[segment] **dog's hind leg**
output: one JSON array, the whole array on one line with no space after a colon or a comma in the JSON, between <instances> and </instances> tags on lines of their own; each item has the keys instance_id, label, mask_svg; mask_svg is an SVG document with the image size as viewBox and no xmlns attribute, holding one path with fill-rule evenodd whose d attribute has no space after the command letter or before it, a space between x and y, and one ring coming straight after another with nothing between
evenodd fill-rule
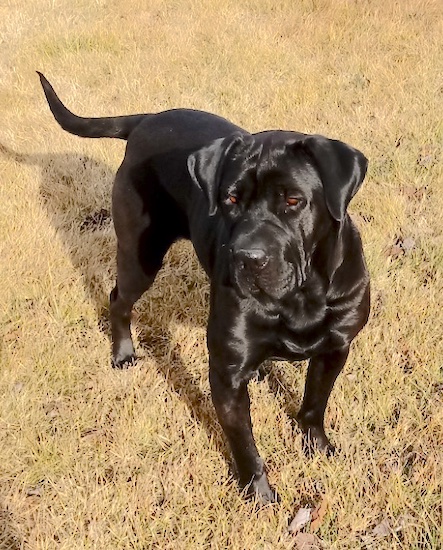
<instances>
[{"instance_id":1,"label":"dog's hind leg","mask_svg":"<svg viewBox=\"0 0 443 550\"><path fill-rule=\"evenodd\" d=\"M127 246L127 238L123 247L119 242L117 253L117 282L110 296L110 313L113 353L112 363L114 367L121 368L135 359L135 352L131 336L130 325L131 314L133 306L143 293L148 290L154 281L155 277L162 265L163 258L169 247L175 239L165 237L154 225L147 228L140 237L137 246Z\"/></svg>"},{"instance_id":2,"label":"dog's hind leg","mask_svg":"<svg viewBox=\"0 0 443 550\"><path fill-rule=\"evenodd\" d=\"M125 160L117 173L113 190L113 219L118 242L117 251L117 281L110 297L110 314L113 349L113 366L119 368L134 360L135 354L130 328L130 322L132 307L145 291L149 289L162 265L164 256L171 245L178 238L186 235L186 220L174 202L161 186L148 164L135 168Z\"/></svg>"}]
</instances>

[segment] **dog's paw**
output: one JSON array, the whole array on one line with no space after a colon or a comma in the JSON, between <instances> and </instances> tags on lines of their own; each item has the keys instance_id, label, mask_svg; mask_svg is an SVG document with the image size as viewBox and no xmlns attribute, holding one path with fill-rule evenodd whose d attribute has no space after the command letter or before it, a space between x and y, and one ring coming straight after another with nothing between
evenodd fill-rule
<instances>
[{"instance_id":1,"label":"dog's paw","mask_svg":"<svg viewBox=\"0 0 443 550\"><path fill-rule=\"evenodd\" d=\"M315 428L311 428L303 432L303 438L302 443L304 452L308 457L312 457L316 452L320 452L324 454L328 457L333 456L336 450L327 437L324 432L325 431Z\"/></svg>"},{"instance_id":2,"label":"dog's paw","mask_svg":"<svg viewBox=\"0 0 443 550\"><path fill-rule=\"evenodd\" d=\"M116 369L120 369L120 370L129 368L135 365L137 360L137 358L134 354L129 356L124 357L121 359L112 357L112 368Z\"/></svg>"},{"instance_id":3,"label":"dog's paw","mask_svg":"<svg viewBox=\"0 0 443 550\"><path fill-rule=\"evenodd\" d=\"M246 493L248 497L255 498L260 505L266 505L281 502L278 494L269 484L267 477L264 472L261 476L255 479L247 486Z\"/></svg>"},{"instance_id":4,"label":"dog's paw","mask_svg":"<svg viewBox=\"0 0 443 550\"><path fill-rule=\"evenodd\" d=\"M127 368L134 365L136 361L136 357L135 352L132 341L129 339L125 339L114 345L113 355L112 360L112 367L116 369L122 369Z\"/></svg>"}]
</instances>

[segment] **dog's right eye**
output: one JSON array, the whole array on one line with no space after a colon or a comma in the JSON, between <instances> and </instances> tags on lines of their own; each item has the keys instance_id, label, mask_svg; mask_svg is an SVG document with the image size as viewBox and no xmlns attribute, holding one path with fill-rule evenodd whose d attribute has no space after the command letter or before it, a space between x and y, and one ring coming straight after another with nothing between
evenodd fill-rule
<instances>
[{"instance_id":1,"label":"dog's right eye","mask_svg":"<svg viewBox=\"0 0 443 550\"><path fill-rule=\"evenodd\" d=\"M295 206L301 201L295 197L294 197L291 196L286 199L286 204L289 206Z\"/></svg>"},{"instance_id":2,"label":"dog's right eye","mask_svg":"<svg viewBox=\"0 0 443 550\"><path fill-rule=\"evenodd\" d=\"M228 198L229 202L233 204L238 204L238 197L237 197L234 195L229 195Z\"/></svg>"}]
</instances>

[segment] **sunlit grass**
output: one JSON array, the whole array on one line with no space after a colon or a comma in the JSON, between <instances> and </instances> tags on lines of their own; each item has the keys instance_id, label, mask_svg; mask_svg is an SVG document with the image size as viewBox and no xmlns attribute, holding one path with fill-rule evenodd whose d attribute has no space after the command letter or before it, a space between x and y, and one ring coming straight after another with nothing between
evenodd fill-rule
<instances>
[{"instance_id":1,"label":"sunlit grass","mask_svg":"<svg viewBox=\"0 0 443 550\"><path fill-rule=\"evenodd\" d=\"M327 549L442 548L443 350L443 256L442 81L443 5L437 0L349 2L273 0L169 1L18 1L0 6L0 113L0 262L2 279L0 305L0 548L130 549L289 548L295 544L286 527L299 508L326 498L329 506L316 533ZM283 503L260 511L241 497L230 470L229 455L210 401L205 336L209 286L188 243L174 245L152 290L136 305L134 331L140 360L134 368L120 373L111 369L107 301L115 276L115 239L110 218L94 226L97 213L109 210L112 178L124 154L124 143L110 140L83 140L66 134L57 126L45 103L35 70L44 71L70 109L81 115L109 115L188 107L214 111L253 131L281 128L324 134L360 148L370 160L368 178L349 208L361 231L372 280L373 310L369 324L353 344L350 359L334 390L326 417L327 430L339 450L333 459L303 457L300 434L291 419L301 399L306 366L278 362L263 383L251 382L252 413L257 443ZM372 529L386 519L392 533L377 539Z\"/></svg>"}]
</instances>

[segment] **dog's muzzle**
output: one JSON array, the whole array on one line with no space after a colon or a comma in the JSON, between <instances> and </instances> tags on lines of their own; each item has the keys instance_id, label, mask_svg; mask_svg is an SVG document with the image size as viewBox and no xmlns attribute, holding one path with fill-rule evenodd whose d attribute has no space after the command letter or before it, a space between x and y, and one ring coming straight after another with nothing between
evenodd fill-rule
<instances>
[{"instance_id":1,"label":"dog's muzzle","mask_svg":"<svg viewBox=\"0 0 443 550\"><path fill-rule=\"evenodd\" d=\"M231 249L231 270L235 284L242 295L257 295L263 292L269 296L280 298L295 284L294 269L280 258L277 258L273 255L260 248L252 248L248 249L244 248L236 249Z\"/></svg>"},{"instance_id":2,"label":"dog's muzzle","mask_svg":"<svg viewBox=\"0 0 443 550\"><path fill-rule=\"evenodd\" d=\"M234 262L237 267L237 269L249 271L252 274L259 274L261 270L265 268L269 261L269 257L264 250L257 248L252 249L243 249L237 250L233 252Z\"/></svg>"}]
</instances>

